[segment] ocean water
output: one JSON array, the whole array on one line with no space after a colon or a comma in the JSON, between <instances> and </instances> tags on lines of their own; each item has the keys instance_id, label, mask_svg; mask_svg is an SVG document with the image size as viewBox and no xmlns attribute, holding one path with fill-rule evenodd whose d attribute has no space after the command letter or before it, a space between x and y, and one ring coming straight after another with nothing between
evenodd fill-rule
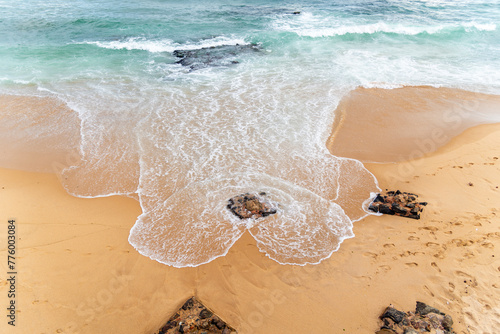
<instances>
[{"instance_id":1,"label":"ocean water","mask_svg":"<svg viewBox=\"0 0 500 334\"><path fill-rule=\"evenodd\" d=\"M196 266L222 256L247 229L256 238L259 249L282 264L318 263L332 254L344 239L353 237L352 223L366 216L365 203L378 188L375 178L358 161L330 155L325 146L340 98L358 86L392 88L408 85L444 86L500 95L500 7L498 1L220 1L120 1L0 0L0 94L56 99L65 103L79 118L77 153L81 159L63 169L61 179L68 193L84 198L121 194L138 198L143 210L131 232L129 242L141 253L163 263L177 267ZM31 112L10 113L8 131L23 126L16 144L31 143L34 139L67 138L68 124L46 109ZM245 192L264 192L281 206L277 214L261 220L242 221L231 215L225 207L229 197ZM49 125L42 132L34 125L45 121Z\"/></svg>"}]
</instances>

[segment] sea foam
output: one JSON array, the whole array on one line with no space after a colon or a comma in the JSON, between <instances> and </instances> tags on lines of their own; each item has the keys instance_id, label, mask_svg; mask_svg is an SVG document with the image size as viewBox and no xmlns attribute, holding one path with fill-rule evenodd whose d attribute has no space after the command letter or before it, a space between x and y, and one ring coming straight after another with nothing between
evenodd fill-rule
<instances>
[{"instance_id":1,"label":"sea foam","mask_svg":"<svg viewBox=\"0 0 500 334\"><path fill-rule=\"evenodd\" d=\"M464 31L468 32L479 31L494 31L498 28L496 24L481 24L472 22L464 23L459 25L455 24L448 24L429 26L424 26L396 24L390 24L381 21L376 23L357 25L347 25L332 27L312 26L311 27L300 25L295 26L289 22L286 23L280 22L275 23L275 28L280 30L293 32L300 36L311 37L324 37L341 36L351 34L374 34L378 33L408 35L431 34L450 33Z\"/></svg>"},{"instance_id":2,"label":"sea foam","mask_svg":"<svg viewBox=\"0 0 500 334\"><path fill-rule=\"evenodd\" d=\"M151 40L144 37L129 37L124 39L112 41L87 41L82 43L85 44L95 45L102 48L120 50L120 49L131 50L142 50L155 53L162 52L172 52L179 49L186 50L194 50L229 45L249 45L243 38L235 38L224 36L219 36L209 39L207 39L196 42L177 43L169 39Z\"/></svg>"}]
</instances>

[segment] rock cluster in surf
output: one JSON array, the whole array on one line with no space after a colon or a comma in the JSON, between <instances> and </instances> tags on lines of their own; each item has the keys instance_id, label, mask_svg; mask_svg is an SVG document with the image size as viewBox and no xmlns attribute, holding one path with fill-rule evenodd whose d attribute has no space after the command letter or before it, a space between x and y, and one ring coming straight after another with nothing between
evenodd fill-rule
<instances>
[{"instance_id":1,"label":"rock cluster in surf","mask_svg":"<svg viewBox=\"0 0 500 334\"><path fill-rule=\"evenodd\" d=\"M241 54L258 52L262 49L256 44L250 44L244 45L237 44L233 45L225 45L209 47L192 50L177 50L173 51L173 55L178 58L181 58L175 63L189 67L191 71L200 69L211 66L227 66L237 64L239 63L237 56Z\"/></svg>"},{"instance_id":2,"label":"rock cluster in surf","mask_svg":"<svg viewBox=\"0 0 500 334\"><path fill-rule=\"evenodd\" d=\"M376 198L374 200L369 206L369 210L379 213L400 216L415 219L420 219L420 213L427 204L427 202L417 202L418 196L419 195L398 191L388 191L386 195L377 194Z\"/></svg>"},{"instance_id":3,"label":"rock cluster in surf","mask_svg":"<svg viewBox=\"0 0 500 334\"><path fill-rule=\"evenodd\" d=\"M455 333L452 328L453 322L452 317L424 303L417 301L416 309L415 312L410 311L406 313L398 310L391 306L387 307L383 314L379 318L384 322L380 329L376 334L417 334L421 333L440 334L453 334Z\"/></svg>"},{"instance_id":4,"label":"rock cluster in surf","mask_svg":"<svg viewBox=\"0 0 500 334\"><path fill-rule=\"evenodd\" d=\"M278 205L267 199L265 191L260 193L256 194L247 193L235 196L229 199L227 207L232 213L241 219L255 218L259 218L268 216L277 212Z\"/></svg>"},{"instance_id":5,"label":"rock cluster in surf","mask_svg":"<svg viewBox=\"0 0 500 334\"><path fill-rule=\"evenodd\" d=\"M190 297L183 305L156 334L176 334L180 333L189 334L199 334L203 333L220 334L235 334L237 331L228 325L199 301L194 297Z\"/></svg>"}]
</instances>

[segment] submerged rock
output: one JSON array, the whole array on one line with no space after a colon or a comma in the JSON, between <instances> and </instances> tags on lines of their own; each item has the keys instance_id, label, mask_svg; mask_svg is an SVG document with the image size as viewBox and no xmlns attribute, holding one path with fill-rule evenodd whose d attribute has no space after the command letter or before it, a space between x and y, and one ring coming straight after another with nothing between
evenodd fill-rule
<instances>
[{"instance_id":1,"label":"submerged rock","mask_svg":"<svg viewBox=\"0 0 500 334\"><path fill-rule=\"evenodd\" d=\"M237 56L244 54L259 52L261 51L260 47L256 44L249 44L243 45L237 44L235 45L225 45L203 48L192 50L176 50L172 52L174 56L181 59L176 62L177 63L189 67L191 71L211 66L227 66L239 63Z\"/></svg>"},{"instance_id":2,"label":"submerged rock","mask_svg":"<svg viewBox=\"0 0 500 334\"><path fill-rule=\"evenodd\" d=\"M380 334L385 333L408 334L430 333L439 334L453 334L455 333L452 328L453 322L451 316L445 314L436 309L418 301L415 312L410 311L406 313L395 309L391 306L388 306L380 318L383 322L380 330L376 332Z\"/></svg>"},{"instance_id":3,"label":"submerged rock","mask_svg":"<svg viewBox=\"0 0 500 334\"><path fill-rule=\"evenodd\" d=\"M263 192L259 193L247 193L236 196L228 200L227 208L235 215L241 219L255 218L259 218L268 216L277 212L278 207L277 203L272 202L266 198L267 194Z\"/></svg>"},{"instance_id":4,"label":"submerged rock","mask_svg":"<svg viewBox=\"0 0 500 334\"><path fill-rule=\"evenodd\" d=\"M420 213L427 204L427 202L417 202L418 196L419 195L398 191L388 191L386 195L377 194L377 196L369 206L369 210L379 213L400 216L415 219L420 219Z\"/></svg>"},{"instance_id":5,"label":"submerged rock","mask_svg":"<svg viewBox=\"0 0 500 334\"><path fill-rule=\"evenodd\" d=\"M191 297L184 304L167 322L159 331L155 332L155 334L176 334L180 333L189 334L201 333L224 334L235 334L237 333L235 329L228 325L217 316L213 312L209 310L199 301L195 297Z\"/></svg>"}]
</instances>

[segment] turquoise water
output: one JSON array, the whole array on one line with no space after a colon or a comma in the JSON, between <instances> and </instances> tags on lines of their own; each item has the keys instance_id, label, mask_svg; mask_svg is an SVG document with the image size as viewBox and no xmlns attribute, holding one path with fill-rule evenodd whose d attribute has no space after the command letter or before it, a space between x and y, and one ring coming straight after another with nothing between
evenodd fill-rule
<instances>
[{"instance_id":1,"label":"turquoise water","mask_svg":"<svg viewBox=\"0 0 500 334\"><path fill-rule=\"evenodd\" d=\"M177 49L240 43L257 43L267 52L265 59L243 59L256 65L309 66L308 70L319 70L324 76L335 75L337 84L366 85L383 82L390 84L427 84L457 86L465 88L491 90L498 88L498 72L500 6L498 1L308 1L304 2L280 1L269 2L259 1L105 1L1 1L0 5L1 13L0 31L1 83L5 85L30 82L40 86L66 82L73 80L101 78L103 74L115 77L122 76L136 80L161 80L178 79L179 71L171 52ZM301 15L290 15L299 10Z\"/></svg>"},{"instance_id":2,"label":"turquoise water","mask_svg":"<svg viewBox=\"0 0 500 334\"><path fill-rule=\"evenodd\" d=\"M358 86L392 88L407 85L434 85L500 94L500 7L498 1L140 1L0 1L0 93L59 98L76 112L81 122L79 152L83 161L64 170L62 180L68 192L76 196L91 197L121 194L139 197L143 212L132 230L129 240L139 252L163 263L180 267L200 265L224 254L247 229L256 239L260 249L277 262L295 264L316 263L330 256L345 238L353 237L352 223L366 215L363 205L377 189L376 180L358 161L331 156L324 146L335 116L334 110L343 95ZM228 198L243 192L265 191L282 205L279 214L260 221L241 222L224 209ZM48 137L67 131L64 123L53 123ZM34 130L29 136L42 136Z\"/></svg>"}]
</instances>

